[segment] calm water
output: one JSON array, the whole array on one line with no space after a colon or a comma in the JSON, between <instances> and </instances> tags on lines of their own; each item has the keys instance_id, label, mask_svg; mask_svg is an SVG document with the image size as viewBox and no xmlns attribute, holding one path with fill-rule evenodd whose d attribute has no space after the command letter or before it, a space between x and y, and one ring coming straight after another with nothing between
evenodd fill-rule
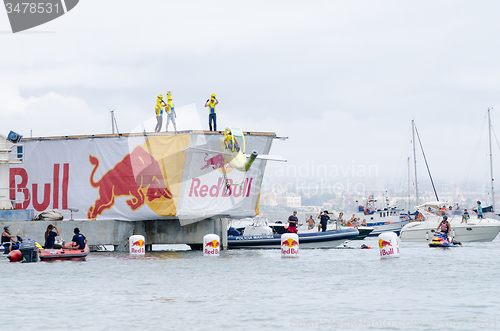
<instances>
[{"instance_id":1,"label":"calm water","mask_svg":"<svg viewBox=\"0 0 500 331\"><path fill-rule=\"evenodd\" d=\"M430 248L424 243L401 243L401 256L395 259L380 260L377 242L373 239L363 241L376 249L367 250L355 249L302 249L298 259L281 259L279 250L241 250L223 251L220 258L205 258L200 251L170 252L152 252L143 257L132 257L124 253L91 253L85 261L66 261L27 263L11 263L4 257L0 257L1 282L0 295L3 303L0 308L0 320L11 329L26 330L195 330L207 329L226 330L325 330L332 329L355 330L434 330L439 329L476 330L489 330L500 329L500 288L498 280L500 273L500 242L498 238L492 243L466 243L463 248L440 249ZM359 247L361 241L351 244Z\"/></svg>"}]
</instances>

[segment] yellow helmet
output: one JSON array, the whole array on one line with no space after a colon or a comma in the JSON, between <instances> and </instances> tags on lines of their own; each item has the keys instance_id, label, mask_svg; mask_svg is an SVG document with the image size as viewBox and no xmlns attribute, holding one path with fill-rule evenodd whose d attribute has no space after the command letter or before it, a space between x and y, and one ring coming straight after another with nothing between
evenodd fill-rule
<instances>
[{"instance_id":1,"label":"yellow helmet","mask_svg":"<svg viewBox=\"0 0 500 331\"><path fill-rule=\"evenodd\" d=\"M158 99L163 99L163 95L158 95Z\"/></svg>"},{"instance_id":2,"label":"yellow helmet","mask_svg":"<svg viewBox=\"0 0 500 331\"><path fill-rule=\"evenodd\" d=\"M168 91L167 94L167 99L170 99L171 97L171 91Z\"/></svg>"},{"instance_id":3,"label":"yellow helmet","mask_svg":"<svg viewBox=\"0 0 500 331\"><path fill-rule=\"evenodd\" d=\"M214 98L216 98L216 94L214 93L213 92L211 96L212 100Z\"/></svg>"}]
</instances>

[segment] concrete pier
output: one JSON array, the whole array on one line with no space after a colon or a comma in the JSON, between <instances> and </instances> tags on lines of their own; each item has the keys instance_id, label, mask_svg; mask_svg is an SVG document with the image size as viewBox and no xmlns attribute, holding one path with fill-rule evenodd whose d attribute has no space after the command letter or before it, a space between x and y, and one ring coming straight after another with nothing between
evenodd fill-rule
<instances>
[{"instance_id":1,"label":"concrete pier","mask_svg":"<svg viewBox=\"0 0 500 331\"><path fill-rule=\"evenodd\" d=\"M33 239L42 245L45 243L44 236L47 227L50 223L58 227L60 234L64 241L70 242L74 234L73 231L75 227L79 228L81 233L87 238L89 246L109 245L113 245L116 251L128 251L128 237L134 234L143 235L146 239L147 250L151 251L151 245L156 244L185 244L189 245L194 249L201 249L204 235L212 233L217 234L222 238L227 238L226 231L222 231L222 227L223 221L220 218L208 219L187 225L181 226L179 220L118 221L114 220L72 221L67 220L57 221L0 221L1 230L3 233L3 227L9 225L11 234L18 235L25 239Z\"/></svg>"}]
</instances>

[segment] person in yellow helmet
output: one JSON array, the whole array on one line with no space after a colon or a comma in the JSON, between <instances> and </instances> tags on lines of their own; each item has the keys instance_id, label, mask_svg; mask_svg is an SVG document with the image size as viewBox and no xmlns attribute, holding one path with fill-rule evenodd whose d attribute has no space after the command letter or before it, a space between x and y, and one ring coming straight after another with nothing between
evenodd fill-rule
<instances>
[{"instance_id":1,"label":"person in yellow helmet","mask_svg":"<svg viewBox=\"0 0 500 331\"><path fill-rule=\"evenodd\" d=\"M163 97L162 95L158 95L157 98L157 102L155 107L155 111L157 122L157 124L155 128L155 132L160 132L162 124L163 108L165 106L165 102L163 101Z\"/></svg>"},{"instance_id":2,"label":"person in yellow helmet","mask_svg":"<svg viewBox=\"0 0 500 331\"><path fill-rule=\"evenodd\" d=\"M176 111L175 113L174 105L172 100L172 96L170 91L168 91L167 94L167 103L165 107L165 111L167 115L167 119L166 130L168 133L168 124L172 121L174 127L175 133L177 133L176 124L176 119L175 121L176 115Z\"/></svg>"},{"instance_id":3,"label":"person in yellow helmet","mask_svg":"<svg viewBox=\"0 0 500 331\"><path fill-rule=\"evenodd\" d=\"M226 128L224 133L225 135L225 145L230 151L235 152L239 152L240 148L237 142L236 138L232 133L230 128Z\"/></svg>"},{"instance_id":4,"label":"person in yellow helmet","mask_svg":"<svg viewBox=\"0 0 500 331\"><path fill-rule=\"evenodd\" d=\"M205 107L209 107L209 131L212 131L212 121L213 123L213 131L217 131L216 118L216 105L219 103L214 92L211 96L207 101L205 104Z\"/></svg>"}]
</instances>

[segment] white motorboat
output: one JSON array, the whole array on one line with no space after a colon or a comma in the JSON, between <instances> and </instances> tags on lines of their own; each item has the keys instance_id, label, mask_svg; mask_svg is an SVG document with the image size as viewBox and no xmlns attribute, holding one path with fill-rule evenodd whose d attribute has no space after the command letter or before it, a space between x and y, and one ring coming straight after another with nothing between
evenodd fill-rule
<instances>
[{"instance_id":1,"label":"white motorboat","mask_svg":"<svg viewBox=\"0 0 500 331\"><path fill-rule=\"evenodd\" d=\"M271 226L282 229L285 225L278 223L273 223L269 224L266 219L256 218L252 224L245 226L242 235L228 235L228 248L281 248L281 234L277 234L280 230L274 230ZM359 235L359 231L355 228L349 227L341 227L337 228L335 224L332 224L327 227L327 231L323 232L318 232L316 228L308 229L307 225L303 225L298 228L299 244L301 248L331 248L339 246L347 240L351 240L355 238Z\"/></svg>"},{"instance_id":2,"label":"white motorboat","mask_svg":"<svg viewBox=\"0 0 500 331\"><path fill-rule=\"evenodd\" d=\"M463 210L458 210L452 205L452 210L449 209L450 204L436 201L427 203L420 206L417 209L423 216L424 221L418 221L412 222L406 225L401 229L400 238L403 241L424 242L432 240L435 231L443 216L447 214L451 227L450 235L459 242L489 242L495 239L500 231L500 221L490 218L478 219L474 213L470 213L470 217L466 222L462 221Z\"/></svg>"}]
</instances>

